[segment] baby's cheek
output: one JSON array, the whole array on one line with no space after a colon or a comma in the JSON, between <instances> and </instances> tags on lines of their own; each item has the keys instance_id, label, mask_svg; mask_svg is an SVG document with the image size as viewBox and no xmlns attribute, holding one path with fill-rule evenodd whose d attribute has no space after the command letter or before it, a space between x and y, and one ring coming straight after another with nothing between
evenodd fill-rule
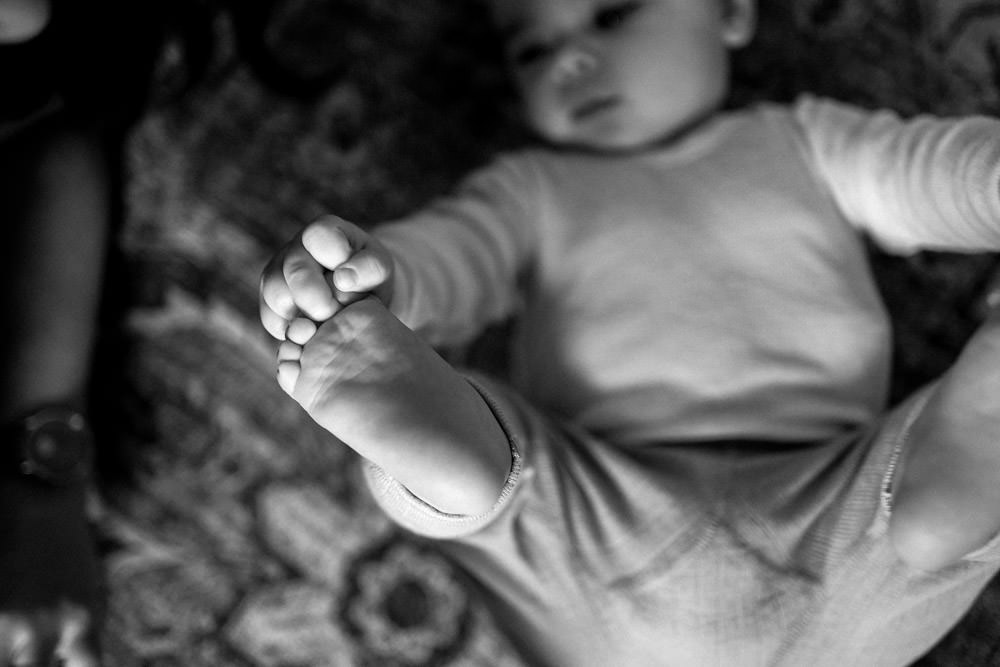
<instances>
[{"instance_id":1,"label":"baby's cheek","mask_svg":"<svg viewBox=\"0 0 1000 667\"><path fill-rule=\"evenodd\" d=\"M532 88L522 91L521 111L525 124L538 135L547 140L558 142L562 134L560 126L565 124L559 121L558 105L551 95L544 91Z\"/></svg>"}]
</instances>

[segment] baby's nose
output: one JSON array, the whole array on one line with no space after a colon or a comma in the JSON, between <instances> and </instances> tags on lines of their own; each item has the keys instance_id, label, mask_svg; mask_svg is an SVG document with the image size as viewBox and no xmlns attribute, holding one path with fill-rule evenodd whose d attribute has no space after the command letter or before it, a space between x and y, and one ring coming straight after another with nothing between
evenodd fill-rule
<instances>
[{"instance_id":1,"label":"baby's nose","mask_svg":"<svg viewBox=\"0 0 1000 667\"><path fill-rule=\"evenodd\" d=\"M560 49L553 61L549 74L553 82L558 85L566 85L582 78L595 69L597 65L597 57L588 50L576 45L569 44Z\"/></svg>"}]
</instances>

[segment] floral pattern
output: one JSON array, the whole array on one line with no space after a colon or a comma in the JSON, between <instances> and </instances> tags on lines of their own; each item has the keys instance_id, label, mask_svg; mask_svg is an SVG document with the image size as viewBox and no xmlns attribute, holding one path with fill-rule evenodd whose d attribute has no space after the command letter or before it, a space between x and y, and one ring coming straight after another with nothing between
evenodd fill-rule
<instances>
[{"instance_id":1,"label":"floral pattern","mask_svg":"<svg viewBox=\"0 0 1000 667\"><path fill-rule=\"evenodd\" d=\"M275 248L316 215L331 209L362 224L399 215L434 197L493 151L522 141L488 30L475 4L432 0L285 0L271 22L267 39L288 66L315 72L341 66L341 77L314 100L289 99L263 88L231 54L221 59L206 82L182 100L153 108L129 141L127 220L118 240L127 271L127 337L113 352L126 358L124 383L112 394L123 443L109 459L97 515L105 556L110 607L103 641L108 665L259 667L286 665L516 667L522 664L458 572L430 548L390 526L367 495L354 455L334 443L279 391L274 380L273 346L256 320L256 285L261 268ZM756 43L737 60L736 100L787 99L804 90L909 113L1000 113L1000 3L981 0L762 0L763 20ZM986 310L996 259L924 254L906 261L875 255L877 271L897 327L897 397L945 368ZM1000 657L1000 585L994 584L924 665L990 665ZM502 334L454 356L501 369ZM228 40L227 26L220 21L220 40Z\"/></svg>"},{"instance_id":2,"label":"floral pattern","mask_svg":"<svg viewBox=\"0 0 1000 667\"><path fill-rule=\"evenodd\" d=\"M393 542L370 559L359 563L354 573L355 588L346 596L345 622L368 648L385 664L393 661L407 665L425 665L449 652L458 642L467 622L469 598L465 590L456 580L446 563L409 543Z\"/></svg>"}]
</instances>

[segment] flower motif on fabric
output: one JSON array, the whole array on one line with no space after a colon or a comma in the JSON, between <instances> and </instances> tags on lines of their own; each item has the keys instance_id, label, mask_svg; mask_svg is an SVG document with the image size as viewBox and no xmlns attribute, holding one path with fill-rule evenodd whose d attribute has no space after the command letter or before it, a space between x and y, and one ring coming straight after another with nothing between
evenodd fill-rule
<instances>
[{"instance_id":1,"label":"flower motif on fabric","mask_svg":"<svg viewBox=\"0 0 1000 667\"><path fill-rule=\"evenodd\" d=\"M455 576L451 567L441 558L406 541L389 541L358 563L352 577L352 589L348 594L343 608L344 622L363 648L377 663L412 666L436 664L459 649L465 638L469 603L467 593Z\"/></svg>"}]
</instances>

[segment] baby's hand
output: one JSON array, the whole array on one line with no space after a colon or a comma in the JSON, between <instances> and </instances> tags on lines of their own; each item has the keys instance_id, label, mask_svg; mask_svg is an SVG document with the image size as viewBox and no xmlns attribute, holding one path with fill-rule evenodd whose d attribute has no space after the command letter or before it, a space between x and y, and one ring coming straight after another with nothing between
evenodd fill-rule
<instances>
[{"instance_id":1,"label":"baby's hand","mask_svg":"<svg viewBox=\"0 0 1000 667\"><path fill-rule=\"evenodd\" d=\"M260 286L260 315L263 326L273 337L284 341L279 352L279 376L283 362L297 362L302 347L315 333L316 325L330 319L344 306L372 294L388 305L392 295L393 260L389 252L370 235L359 227L333 216L327 216L312 223L276 254L263 271Z\"/></svg>"}]
</instances>

